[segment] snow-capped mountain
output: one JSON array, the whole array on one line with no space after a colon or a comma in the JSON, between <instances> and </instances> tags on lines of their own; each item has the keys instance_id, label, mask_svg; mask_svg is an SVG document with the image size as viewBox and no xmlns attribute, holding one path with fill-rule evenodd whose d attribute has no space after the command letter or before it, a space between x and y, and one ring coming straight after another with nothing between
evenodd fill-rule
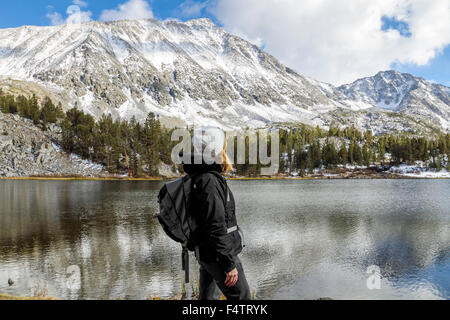
<instances>
[{"instance_id":1,"label":"snow-capped mountain","mask_svg":"<svg viewBox=\"0 0 450 320\"><path fill-rule=\"evenodd\" d=\"M111 114L116 117L144 119L150 111L161 115L164 123L169 125L208 124L229 127L259 127L282 123L303 123L325 127L333 123L369 128L376 132L394 130L423 130L431 128L448 128L449 100L449 88L431 84L421 79L395 73L390 76L379 75L338 88L300 75L254 45L219 28L206 18L186 22L147 20L107 22L92 22L81 25L67 25L48 27L24 27L0 30L0 75L6 84L14 80L14 87L35 85L48 91L50 95L62 101L67 108L76 106L98 118L105 114ZM394 111L387 111L375 107L387 108Z\"/></svg>"},{"instance_id":2,"label":"snow-capped mountain","mask_svg":"<svg viewBox=\"0 0 450 320\"><path fill-rule=\"evenodd\" d=\"M419 79L407 74L402 74L395 71L388 71L384 72L380 72L374 76L358 80L351 84L345 85L338 88L347 98L357 102L367 103L370 106L375 106L386 109L397 111L399 110L404 99L409 92L418 88Z\"/></svg>"},{"instance_id":3,"label":"snow-capped mountain","mask_svg":"<svg viewBox=\"0 0 450 320\"><path fill-rule=\"evenodd\" d=\"M380 72L374 76L358 80L351 84L342 86L337 89L348 99L359 104L363 109L366 104L369 108L374 106L380 108L394 111L413 116L426 116L437 119L440 121L443 128L449 128L450 110L450 88L439 84L432 83L422 78L415 77L409 74L403 74L392 70L390 71Z\"/></svg>"}]
</instances>

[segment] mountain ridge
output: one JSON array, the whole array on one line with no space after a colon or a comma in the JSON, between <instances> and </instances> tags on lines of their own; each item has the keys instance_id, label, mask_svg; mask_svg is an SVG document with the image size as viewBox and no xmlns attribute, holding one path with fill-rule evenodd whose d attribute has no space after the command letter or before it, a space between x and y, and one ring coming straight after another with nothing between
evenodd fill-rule
<instances>
[{"instance_id":1,"label":"mountain ridge","mask_svg":"<svg viewBox=\"0 0 450 320\"><path fill-rule=\"evenodd\" d=\"M388 82L382 71L373 77L359 79L351 84L337 87L306 77L287 67L257 46L227 32L207 18L187 21L126 20L103 23L96 21L77 26L71 25L44 27L25 26L18 28L0 29L0 76L34 82L47 88L53 95L66 102L67 108L77 107L97 118L109 113L115 117L144 119L148 112L155 112L169 123L180 125L211 124L226 128L247 127L262 127L279 123L303 123L325 127L335 124L342 125L354 124L361 129L370 129L375 132L394 131L416 131L425 132L436 129L449 130L450 88L443 85L432 84L423 79L394 71L383 71L393 79ZM407 85L417 83L417 88Z\"/></svg>"}]
</instances>

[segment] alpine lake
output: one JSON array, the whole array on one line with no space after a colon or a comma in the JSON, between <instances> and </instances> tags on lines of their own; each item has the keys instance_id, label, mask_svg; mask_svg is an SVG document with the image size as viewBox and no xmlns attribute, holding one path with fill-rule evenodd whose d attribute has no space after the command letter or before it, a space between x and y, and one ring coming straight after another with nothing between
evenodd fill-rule
<instances>
[{"instance_id":1,"label":"alpine lake","mask_svg":"<svg viewBox=\"0 0 450 320\"><path fill-rule=\"evenodd\" d=\"M391 180L274 180L230 181L229 185L236 199L238 220L245 233L245 248L241 256L247 278L256 299L317 299L325 296L334 299L450 299L450 180L395 179ZM189 299L197 287L198 265L191 254L191 284L183 285L184 274L181 267L181 247L166 236L155 217L159 209L157 197L162 181L26 181L3 180L0 184L0 293L16 296L46 295L60 299L148 299L154 297L165 299L177 297L184 291Z\"/></svg>"}]
</instances>

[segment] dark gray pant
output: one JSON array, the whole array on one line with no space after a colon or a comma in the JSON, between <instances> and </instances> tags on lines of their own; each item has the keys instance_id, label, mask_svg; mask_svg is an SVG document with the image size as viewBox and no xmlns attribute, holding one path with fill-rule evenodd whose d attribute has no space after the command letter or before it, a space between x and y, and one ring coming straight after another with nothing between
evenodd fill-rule
<instances>
[{"instance_id":1,"label":"dark gray pant","mask_svg":"<svg viewBox=\"0 0 450 320\"><path fill-rule=\"evenodd\" d=\"M238 271L238 281L235 286L230 288L225 285L226 275L220 266L217 262L210 262L206 263L199 260L200 268L200 277L199 300L217 300L220 298L220 294L217 289L217 286L227 299L228 300L251 300L251 295L249 286L246 279L242 264L239 258L235 258L236 267Z\"/></svg>"}]
</instances>

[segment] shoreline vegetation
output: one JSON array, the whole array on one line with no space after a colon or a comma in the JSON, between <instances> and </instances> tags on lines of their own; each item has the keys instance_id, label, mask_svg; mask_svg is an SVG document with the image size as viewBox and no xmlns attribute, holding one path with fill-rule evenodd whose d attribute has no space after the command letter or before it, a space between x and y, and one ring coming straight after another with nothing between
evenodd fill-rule
<instances>
[{"instance_id":1,"label":"shoreline vegetation","mask_svg":"<svg viewBox=\"0 0 450 320\"><path fill-rule=\"evenodd\" d=\"M255 176L251 177L241 176L227 176L228 180L243 181L279 180L339 180L382 179L450 179L450 177L446 176L441 177L437 176L423 176L419 174L404 175L400 173L384 172L378 172L372 169L360 169L348 171L317 173L309 175L303 176L277 175L271 176ZM72 176L65 176L40 176L18 177L0 177L0 181L14 180L17 181L119 181L128 182L151 181L169 181L181 177L182 175L170 177L132 177L112 175L108 176L96 176L92 177Z\"/></svg>"}]
</instances>

